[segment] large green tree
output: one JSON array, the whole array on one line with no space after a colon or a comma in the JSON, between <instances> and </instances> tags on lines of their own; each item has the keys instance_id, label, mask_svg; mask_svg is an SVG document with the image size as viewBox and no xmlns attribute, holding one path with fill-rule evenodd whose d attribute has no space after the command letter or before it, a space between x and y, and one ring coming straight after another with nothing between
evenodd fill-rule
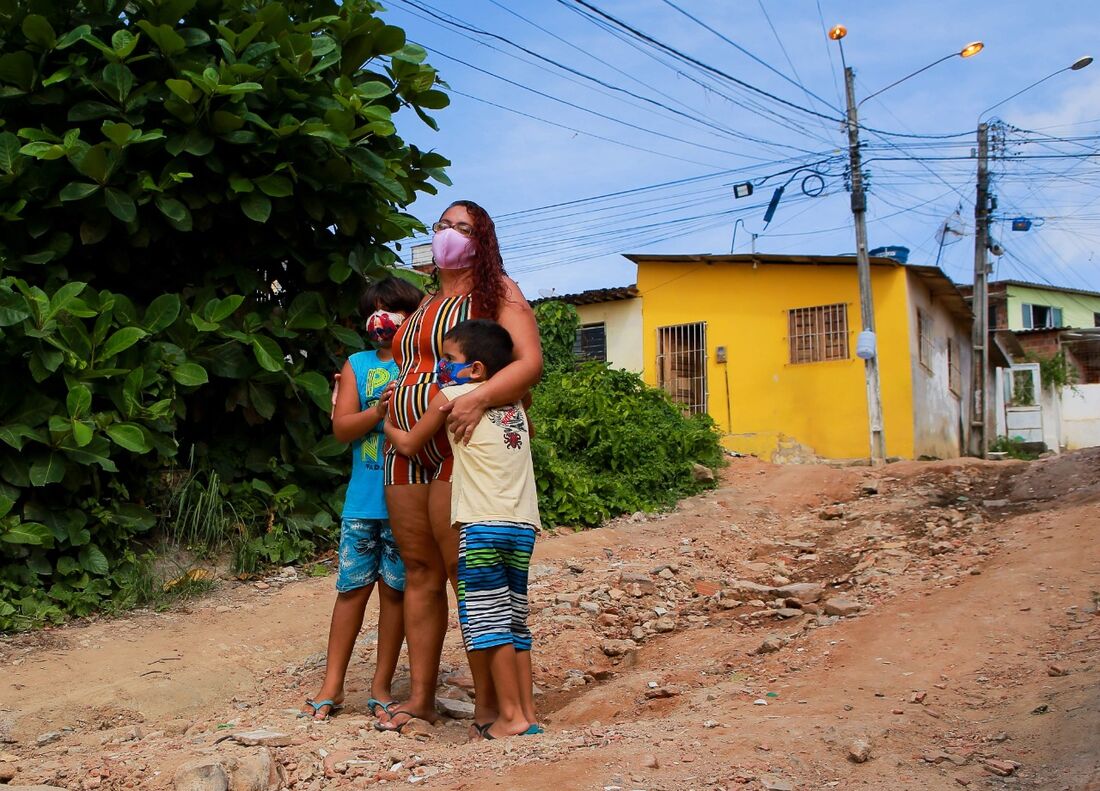
<instances>
[{"instance_id":1,"label":"large green tree","mask_svg":"<svg viewBox=\"0 0 1100 791\"><path fill-rule=\"evenodd\" d=\"M401 109L434 127L430 112L448 104L423 50L377 16L380 6L369 0L78 0L0 0L0 629L18 628L70 612L82 613L126 589L135 569L134 540L157 523L164 485L181 466L217 471L222 493L265 530L327 525L342 471L342 447L328 437L328 375L361 340L349 326L363 278L375 276L394 263L393 243L422 228L403 209L435 181L446 183L444 157L405 143L393 125Z\"/></svg>"}]
</instances>

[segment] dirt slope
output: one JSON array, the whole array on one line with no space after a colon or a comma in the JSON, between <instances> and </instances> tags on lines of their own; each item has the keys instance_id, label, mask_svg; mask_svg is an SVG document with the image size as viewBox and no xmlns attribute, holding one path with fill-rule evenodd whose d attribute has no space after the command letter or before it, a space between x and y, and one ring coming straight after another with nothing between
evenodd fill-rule
<instances>
[{"instance_id":1,"label":"dirt slope","mask_svg":"<svg viewBox=\"0 0 1100 791\"><path fill-rule=\"evenodd\" d=\"M964 462L892 465L884 470L778 467L743 458L724 471L722 488L686 502L673 514L621 519L603 529L540 539L531 583L540 710L548 731L545 737L466 745L466 721L442 719L425 738L374 733L364 705L374 637L366 632L352 670L347 712L318 725L291 714L321 679L332 579L270 578L256 585L229 585L185 609L77 625L0 641L0 781L52 783L65 788L172 788L177 766L200 757L236 768L233 787L246 787L247 762L272 758L270 771L295 789L348 788L411 782L439 789L801 789L1100 788L1100 627L1094 591L1100 591L1100 455L1087 451L1029 464ZM469 700L460 643L455 629L446 641L444 697ZM240 746L223 737L262 726L286 735L270 748Z\"/></svg>"}]
</instances>

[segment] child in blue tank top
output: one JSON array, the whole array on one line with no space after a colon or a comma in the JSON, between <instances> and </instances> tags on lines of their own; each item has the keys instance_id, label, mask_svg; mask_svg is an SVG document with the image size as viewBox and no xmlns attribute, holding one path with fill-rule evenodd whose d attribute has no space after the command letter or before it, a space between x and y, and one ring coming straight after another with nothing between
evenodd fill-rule
<instances>
[{"instance_id":1,"label":"child in blue tank top","mask_svg":"<svg viewBox=\"0 0 1100 791\"><path fill-rule=\"evenodd\" d=\"M333 432L336 439L352 443L352 470L342 514L335 602L330 626L325 677L318 695L306 701L300 715L323 720L343 707L345 676L368 602L376 583L379 591L379 612L376 666L367 705L374 714L392 704L391 685L404 635L403 598L405 571L389 524L383 489L383 425L391 390L387 386L397 378L398 370L389 347L398 325L417 307L423 295L412 283L390 276L371 285L361 298L360 309L366 320L366 335L375 349L352 354L341 370L334 395Z\"/></svg>"}]
</instances>

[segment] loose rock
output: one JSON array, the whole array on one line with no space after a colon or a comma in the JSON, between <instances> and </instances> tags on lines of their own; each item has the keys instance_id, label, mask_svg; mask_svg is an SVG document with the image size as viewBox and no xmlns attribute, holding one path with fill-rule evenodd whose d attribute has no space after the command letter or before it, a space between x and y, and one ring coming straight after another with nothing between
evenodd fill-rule
<instances>
[{"instance_id":1,"label":"loose rock","mask_svg":"<svg viewBox=\"0 0 1100 791\"><path fill-rule=\"evenodd\" d=\"M173 779L174 791L228 791L229 785L229 778L223 766L218 762L209 758L202 758L185 763L178 768Z\"/></svg>"},{"instance_id":2,"label":"loose rock","mask_svg":"<svg viewBox=\"0 0 1100 791\"><path fill-rule=\"evenodd\" d=\"M754 652L757 654L764 654L776 652L783 648L787 644L787 640L781 636L777 635L769 635Z\"/></svg>"},{"instance_id":3,"label":"loose rock","mask_svg":"<svg viewBox=\"0 0 1100 791\"><path fill-rule=\"evenodd\" d=\"M864 739L856 739L848 746L848 759L856 763L864 763L871 757L871 746L870 742Z\"/></svg>"},{"instance_id":4,"label":"loose rock","mask_svg":"<svg viewBox=\"0 0 1100 791\"><path fill-rule=\"evenodd\" d=\"M601 644L601 648L604 654L612 657L617 656L621 656L637 648L637 643L631 639L625 639L623 640L604 640Z\"/></svg>"},{"instance_id":5,"label":"loose rock","mask_svg":"<svg viewBox=\"0 0 1100 791\"><path fill-rule=\"evenodd\" d=\"M292 745L293 738L286 734L264 729L232 734L231 738L235 742L244 746L263 746L282 747Z\"/></svg>"},{"instance_id":6,"label":"loose rock","mask_svg":"<svg viewBox=\"0 0 1100 791\"><path fill-rule=\"evenodd\" d=\"M857 602L847 599L836 597L825 601L824 606L824 610L827 615L836 616L847 616L854 615L863 609L863 605Z\"/></svg>"}]
</instances>

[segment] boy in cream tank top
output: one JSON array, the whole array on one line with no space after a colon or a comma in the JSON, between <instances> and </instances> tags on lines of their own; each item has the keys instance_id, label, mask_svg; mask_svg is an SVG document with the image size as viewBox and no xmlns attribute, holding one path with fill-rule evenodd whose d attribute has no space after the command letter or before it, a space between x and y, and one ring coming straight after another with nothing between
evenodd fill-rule
<instances>
[{"instance_id":1,"label":"boy in cream tank top","mask_svg":"<svg viewBox=\"0 0 1100 791\"><path fill-rule=\"evenodd\" d=\"M520 402L487 409L467 444L451 442L454 455L450 522L460 531L458 583L459 617L464 643L473 673L478 704L495 698L496 719L474 725L481 737L489 739L542 733L534 711L531 663L531 635L528 625L527 579L529 563L540 522L530 446L530 423ZM513 344L507 331L497 323L484 320L470 320L454 326L444 337L437 377L441 389L418 422L406 433L387 420L385 435L398 453L413 457L446 422L441 406L478 387L513 360Z\"/></svg>"}]
</instances>

